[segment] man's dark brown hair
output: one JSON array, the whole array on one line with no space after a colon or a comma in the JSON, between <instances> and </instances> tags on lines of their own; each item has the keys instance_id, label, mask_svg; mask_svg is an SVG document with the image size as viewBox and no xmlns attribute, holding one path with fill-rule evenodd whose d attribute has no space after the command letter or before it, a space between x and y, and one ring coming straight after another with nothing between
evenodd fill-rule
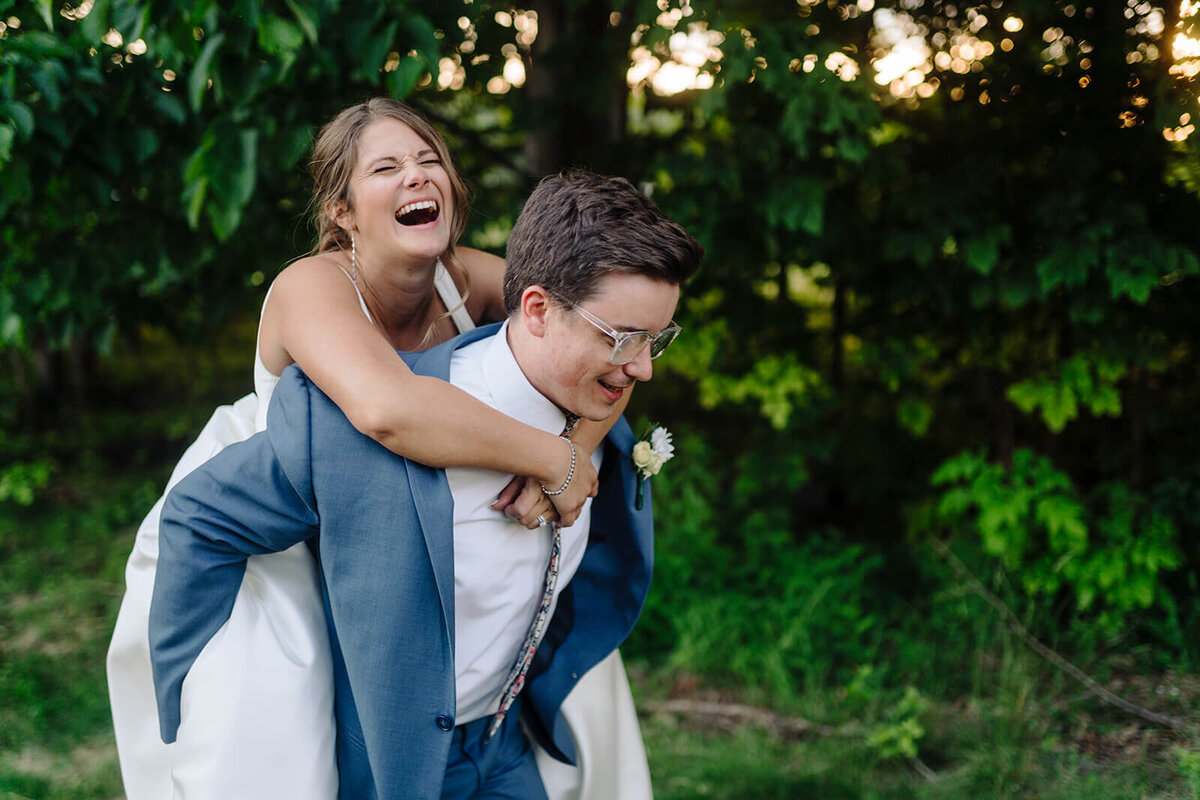
<instances>
[{"instance_id":1,"label":"man's dark brown hair","mask_svg":"<svg viewBox=\"0 0 1200 800\"><path fill-rule=\"evenodd\" d=\"M665 216L650 199L624 178L602 176L579 169L543 178L526 203L507 243L503 301L509 315L517 310L522 292L530 285L540 285L559 302L572 306L590 297L601 277L613 273L632 273L679 286L697 271L704 249L679 225Z\"/></svg>"}]
</instances>

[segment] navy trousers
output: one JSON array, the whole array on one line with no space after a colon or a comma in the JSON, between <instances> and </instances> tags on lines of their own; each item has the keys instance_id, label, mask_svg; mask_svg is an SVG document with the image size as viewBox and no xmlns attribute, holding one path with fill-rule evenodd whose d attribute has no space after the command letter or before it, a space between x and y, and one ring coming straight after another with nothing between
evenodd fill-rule
<instances>
[{"instance_id":1,"label":"navy trousers","mask_svg":"<svg viewBox=\"0 0 1200 800\"><path fill-rule=\"evenodd\" d=\"M491 716L455 727L440 800L548 800L530 745L518 723L520 699L517 700L499 730L489 741L483 741L492 718Z\"/></svg>"}]
</instances>

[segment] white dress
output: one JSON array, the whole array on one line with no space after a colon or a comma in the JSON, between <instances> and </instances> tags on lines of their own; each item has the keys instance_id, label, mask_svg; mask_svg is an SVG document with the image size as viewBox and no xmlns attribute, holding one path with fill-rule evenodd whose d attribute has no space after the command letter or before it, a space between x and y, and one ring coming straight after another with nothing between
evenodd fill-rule
<instances>
[{"instance_id":1,"label":"white dress","mask_svg":"<svg viewBox=\"0 0 1200 800\"><path fill-rule=\"evenodd\" d=\"M183 683L177 741L169 746L161 741L149 655L148 620L158 549L161 497L140 526L126 570L127 587L107 657L108 684L119 757L127 800L260 800L267 797L294 800L336 800L337 786L331 655L315 562L303 543L278 554L251 556L230 617L204 649ZM561 709L578 745L578 768L559 763L537 747L537 759L551 800L638 800L651 797L649 772L629 684L619 654L615 652L582 678ZM264 429L270 396L278 380L263 364L256 349L254 368L255 390L231 405L219 406L170 476L164 495L183 477L225 447ZM439 263L434 283L460 332L474 327L450 276Z\"/></svg>"}]
</instances>

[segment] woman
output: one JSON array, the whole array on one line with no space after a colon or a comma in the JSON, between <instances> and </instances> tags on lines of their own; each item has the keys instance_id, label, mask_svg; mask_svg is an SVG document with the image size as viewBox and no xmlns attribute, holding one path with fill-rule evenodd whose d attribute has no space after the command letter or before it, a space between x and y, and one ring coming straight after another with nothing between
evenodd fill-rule
<instances>
[{"instance_id":1,"label":"woman","mask_svg":"<svg viewBox=\"0 0 1200 800\"><path fill-rule=\"evenodd\" d=\"M177 467L167 488L224 446L264 428L269 397L281 371L294 362L344 411L356 428L400 455L437 467L472 466L531 477L515 480L493 506L533 529L545 518L572 523L597 480L589 459L578 458L574 477L564 485L572 457L563 440L518 423L444 382L413 375L394 351L421 349L446 340L483 319L502 319L502 260L476 251L457 252L454 245L465 225L468 198L439 134L419 115L396 101L376 99L343 111L321 131L313 154L314 202L318 241L313 254L286 267L269 289L261 317L255 362L255 393L218 410ZM175 745L159 742L147 643L147 618L156 557L160 500L142 525L127 570L127 587L108 659L110 694L127 795L133 800L173 796L331 798L336 795L330 654L314 561L302 545L280 554L251 558L231 618L204 651L184 682L183 719ZM550 797L649 796L648 774L623 668L616 654L587 676L563 708L582 750L580 770L546 769ZM595 449L612 423L582 425L573 438L583 450ZM637 787L616 787L616 777L634 776ZM598 707L613 717L595 731ZM569 709L586 709L588 727ZM565 491L548 499L541 487ZM282 742L278 730L295 732Z\"/></svg>"}]
</instances>

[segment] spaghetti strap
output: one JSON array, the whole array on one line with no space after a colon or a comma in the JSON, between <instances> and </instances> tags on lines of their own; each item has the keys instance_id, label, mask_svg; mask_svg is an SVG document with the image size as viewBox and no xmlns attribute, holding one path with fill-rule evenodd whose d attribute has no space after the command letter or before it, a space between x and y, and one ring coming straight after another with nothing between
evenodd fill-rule
<instances>
[{"instance_id":1,"label":"spaghetti strap","mask_svg":"<svg viewBox=\"0 0 1200 800\"><path fill-rule=\"evenodd\" d=\"M360 304L360 307L370 322L374 325L374 321L366 305L365 300L361 292L355 279L339 264L334 265L350 280L354 288Z\"/></svg>"},{"instance_id":2,"label":"spaghetti strap","mask_svg":"<svg viewBox=\"0 0 1200 800\"><path fill-rule=\"evenodd\" d=\"M472 330L476 327L468 312L452 277L439 259L436 264L434 280L434 284L439 296L443 303L450 311L450 316L460 334Z\"/></svg>"}]
</instances>

